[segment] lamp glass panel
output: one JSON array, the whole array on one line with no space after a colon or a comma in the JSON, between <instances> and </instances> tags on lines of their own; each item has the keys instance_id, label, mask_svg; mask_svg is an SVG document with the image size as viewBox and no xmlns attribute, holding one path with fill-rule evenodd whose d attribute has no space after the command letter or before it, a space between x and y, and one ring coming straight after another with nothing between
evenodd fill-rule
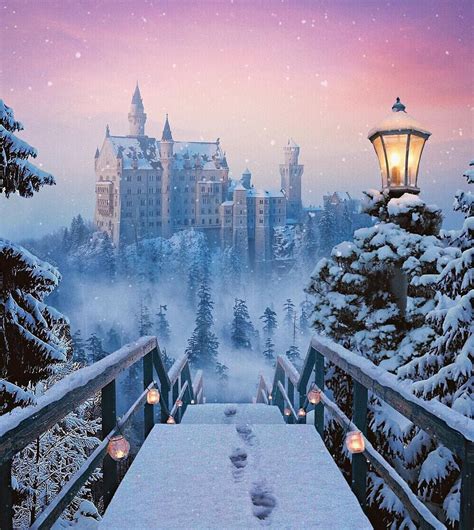
<instances>
[{"instance_id":1,"label":"lamp glass panel","mask_svg":"<svg viewBox=\"0 0 474 530\"><path fill-rule=\"evenodd\" d=\"M407 134L391 134L387 135L384 135L384 141L388 164L389 175L388 178L389 187L401 187L406 185L405 178L405 173L406 151L408 136Z\"/></svg>"},{"instance_id":2,"label":"lamp glass panel","mask_svg":"<svg viewBox=\"0 0 474 530\"><path fill-rule=\"evenodd\" d=\"M410 140L409 152L408 165L408 185L412 187L417 187L417 179L418 169L423 148L425 142L425 138L412 134Z\"/></svg>"},{"instance_id":3,"label":"lamp glass panel","mask_svg":"<svg viewBox=\"0 0 474 530\"><path fill-rule=\"evenodd\" d=\"M387 189L388 184L387 173L387 169L384 151L382 141L380 135L374 139L373 143L379 162L382 179L382 187Z\"/></svg>"}]
</instances>

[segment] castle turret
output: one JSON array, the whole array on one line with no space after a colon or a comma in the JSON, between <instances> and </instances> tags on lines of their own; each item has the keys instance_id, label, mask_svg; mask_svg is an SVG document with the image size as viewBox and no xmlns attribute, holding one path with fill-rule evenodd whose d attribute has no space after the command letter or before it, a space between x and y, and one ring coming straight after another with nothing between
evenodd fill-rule
<instances>
[{"instance_id":1,"label":"castle turret","mask_svg":"<svg viewBox=\"0 0 474 530\"><path fill-rule=\"evenodd\" d=\"M243 173L242 172L241 181L242 185L248 190L250 189L251 185L251 173L247 167Z\"/></svg>"},{"instance_id":2,"label":"castle turret","mask_svg":"<svg viewBox=\"0 0 474 530\"><path fill-rule=\"evenodd\" d=\"M144 107L139 88L138 81L132 98L131 104L130 111L128 115L128 119L130 127L130 136L145 136L145 124L147 117L146 113L144 111Z\"/></svg>"},{"instance_id":3,"label":"castle turret","mask_svg":"<svg viewBox=\"0 0 474 530\"><path fill-rule=\"evenodd\" d=\"M304 166L299 164L298 160L300 148L292 139L288 139L288 144L284 147L285 163L280 165L281 187L285 194L287 202L287 218L294 220L300 220L302 213L301 186L301 178L304 170Z\"/></svg>"},{"instance_id":4,"label":"castle turret","mask_svg":"<svg viewBox=\"0 0 474 530\"><path fill-rule=\"evenodd\" d=\"M174 143L168 118L167 113L159 148L160 154L160 160L162 167L162 235L167 238L172 234L173 230L172 222L173 218L173 184L172 180L173 168L173 151Z\"/></svg>"}]
</instances>

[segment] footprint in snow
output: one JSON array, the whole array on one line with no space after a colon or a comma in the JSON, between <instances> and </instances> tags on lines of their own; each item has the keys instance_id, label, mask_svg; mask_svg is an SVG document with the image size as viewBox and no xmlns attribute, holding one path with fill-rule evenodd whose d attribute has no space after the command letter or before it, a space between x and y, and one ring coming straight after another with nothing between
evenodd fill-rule
<instances>
[{"instance_id":1,"label":"footprint in snow","mask_svg":"<svg viewBox=\"0 0 474 530\"><path fill-rule=\"evenodd\" d=\"M273 494L272 489L266 484L265 479L254 483L250 491L250 495L253 506L253 515L260 520L263 521L267 520L277 504L276 498Z\"/></svg>"},{"instance_id":2,"label":"footprint in snow","mask_svg":"<svg viewBox=\"0 0 474 530\"><path fill-rule=\"evenodd\" d=\"M232 472L233 476L236 481L241 480L244 472L244 468L247 466L248 460L248 456L246 451L240 448L235 448L229 457L231 461L233 468L234 468Z\"/></svg>"},{"instance_id":3,"label":"footprint in snow","mask_svg":"<svg viewBox=\"0 0 474 530\"><path fill-rule=\"evenodd\" d=\"M243 441L249 445L253 445L255 440L255 435L250 425L246 424L241 424L243 425L237 425L236 427L236 431Z\"/></svg>"}]
</instances>

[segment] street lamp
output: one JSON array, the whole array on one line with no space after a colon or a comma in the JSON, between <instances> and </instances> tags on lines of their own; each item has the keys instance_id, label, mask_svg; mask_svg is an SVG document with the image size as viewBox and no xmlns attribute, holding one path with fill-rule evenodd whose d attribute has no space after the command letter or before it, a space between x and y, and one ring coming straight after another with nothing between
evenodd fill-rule
<instances>
[{"instance_id":1,"label":"street lamp","mask_svg":"<svg viewBox=\"0 0 474 530\"><path fill-rule=\"evenodd\" d=\"M369 132L368 137L375 149L379 162L382 179L382 189L388 190L390 197L399 197L405 193L419 194L417 183L419 165L424 146L431 133L424 128L405 111L405 107L398 97L392 108L392 113L378 125Z\"/></svg>"}]
</instances>

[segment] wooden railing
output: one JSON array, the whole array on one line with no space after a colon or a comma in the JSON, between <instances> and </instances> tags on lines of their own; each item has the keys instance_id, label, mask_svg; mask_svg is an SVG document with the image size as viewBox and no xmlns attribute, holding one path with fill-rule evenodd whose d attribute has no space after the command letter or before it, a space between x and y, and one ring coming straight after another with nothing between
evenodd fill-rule
<instances>
[{"instance_id":1,"label":"wooden railing","mask_svg":"<svg viewBox=\"0 0 474 530\"><path fill-rule=\"evenodd\" d=\"M104 509L108 505L119 484L117 463L107 455L107 448L110 438L123 430L136 412L144 406L144 438L153 428L155 415L154 406L146 402L148 390L155 386L160 390L161 421L166 422L171 414L178 424L189 403L202 403L202 372L198 372L193 384L187 355L177 360L167 373L164 366L156 337L143 337L131 344L125 346L92 365L74 372L60 381L39 398L36 405L14 411L0 417L0 530L8 530L13 528L12 460L16 454L88 399L101 392L102 418L102 441L80 468L69 480L60 492L38 517L31 528L36 530L49 528L69 504L96 468L102 464ZM116 411L116 380L119 374L141 360L143 364L143 391L127 412L118 420ZM154 379L154 371L158 377L159 385Z\"/></svg>"},{"instance_id":2,"label":"wooden railing","mask_svg":"<svg viewBox=\"0 0 474 530\"><path fill-rule=\"evenodd\" d=\"M414 396L395 376L376 366L371 362L323 337L315 336L312 340L300 374L286 358L278 357L270 400L267 392L267 401L277 405L283 413L284 407L291 410L286 422L304 422L304 418L296 417L295 407L308 408L307 392L312 384L322 391L320 403L314 406L314 425L324 440L324 407L345 430L358 430L365 436L365 449L363 453L352 454L352 475L351 486L361 505L365 506L367 482L367 463L371 464L376 473L382 478L400 500L415 523L421 528L439 529L446 528L419 499L412 491L407 483L375 449L366 438L368 391L384 401L456 455L462 463L461 475L460 530L474 529L474 494L473 490L474 466L474 421L467 418L438 402L428 402ZM336 404L324 394L325 360L337 366L353 379L353 403L352 420L347 417ZM260 381L256 401L266 402L259 394L263 393Z\"/></svg>"}]
</instances>

